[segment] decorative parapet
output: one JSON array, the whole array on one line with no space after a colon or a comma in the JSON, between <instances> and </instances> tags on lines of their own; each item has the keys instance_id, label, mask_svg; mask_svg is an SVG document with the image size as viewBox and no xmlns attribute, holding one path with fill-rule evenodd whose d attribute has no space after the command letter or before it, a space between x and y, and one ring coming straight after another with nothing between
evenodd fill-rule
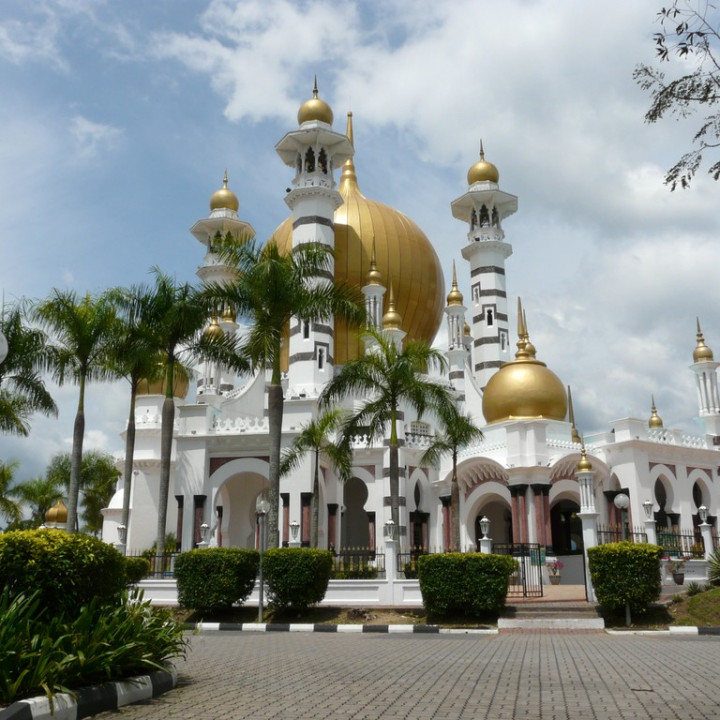
<instances>
[{"instance_id":1,"label":"decorative parapet","mask_svg":"<svg viewBox=\"0 0 720 720\"><path fill-rule=\"evenodd\" d=\"M419 449L426 450L431 444L433 442L434 436L429 434L408 432L406 425L405 440L405 447L409 449Z\"/></svg>"},{"instance_id":2,"label":"decorative parapet","mask_svg":"<svg viewBox=\"0 0 720 720\"><path fill-rule=\"evenodd\" d=\"M459 451L458 458L472 457L486 455L498 451L507 449L507 443L504 441L483 441L483 442L467 447Z\"/></svg>"},{"instance_id":3,"label":"decorative parapet","mask_svg":"<svg viewBox=\"0 0 720 720\"><path fill-rule=\"evenodd\" d=\"M556 438L547 438L547 446L553 448L565 450L578 451L582 449L582 443L576 443L571 440L567 440ZM588 445L585 449L589 449Z\"/></svg>"},{"instance_id":4,"label":"decorative parapet","mask_svg":"<svg viewBox=\"0 0 720 720\"><path fill-rule=\"evenodd\" d=\"M648 440L660 444L676 445L693 448L707 448L706 440L702 437L688 435L676 430L662 428L648 429Z\"/></svg>"},{"instance_id":5,"label":"decorative parapet","mask_svg":"<svg viewBox=\"0 0 720 720\"><path fill-rule=\"evenodd\" d=\"M262 417L247 416L227 419L215 419L210 430L216 434L237 434L241 433L256 434L268 433L269 429L268 417Z\"/></svg>"}]
</instances>

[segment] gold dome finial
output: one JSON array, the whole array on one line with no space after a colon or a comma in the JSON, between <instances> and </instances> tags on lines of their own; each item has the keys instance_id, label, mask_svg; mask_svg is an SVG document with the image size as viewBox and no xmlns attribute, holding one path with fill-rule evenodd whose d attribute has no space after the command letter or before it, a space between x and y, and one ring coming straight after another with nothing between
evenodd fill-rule
<instances>
[{"instance_id":1,"label":"gold dome finial","mask_svg":"<svg viewBox=\"0 0 720 720\"><path fill-rule=\"evenodd\" d=\"M481 138L480 145L480 160L469 168L467 175L468 185L472 185L478 182L488 181L497 184L499 181L499 171L495 165L485 160L483 143Z\"/></svg>"},{"instance_id":2,"label":"gold dome finial","mask_svg":"<svg viewBox=\"0 0 720 720\"><path fill-rule=\"evenodd\" d=\"M468 339L471 335L471 330L470 326L466 321L464 324L464 336Z\"/></svg>"},{"instance_id":3,"label":"gold dome finial","mask_svg":"<svg viewBox=\"0 0 720 720\"><path fill-rule=\"evenodd\" d=\"M523 309L523 322L525 329L525 351L530 359L535 359L536 355L536 349L530 340L529 337L527 320L525 311Z\"/></svg>"},{"instance_id":4,"label":"gold dome finial","mask_svg":"<svg viewBox=\"0 0 720 720\"><path fill-rule=\"evenodd\" d=\"M351 189L356 190L358 189L356 172L353 159L351 156L344 162L340 182L340 193L346 193ZM354 148L353 114L350 110L347 115L347 125L346 134Z\"/></svg>"},{"instance_id":5,"label":"gold dome finial","mask_svg":"<svg viewBox=\"0 0 720 720\"><path fill-rule=\"evenodd\" d=\"M648 427L651 429L660 429L664 427L663 422L660 416L658 415L655 402L654 395L651 398L651 415L648 422Z\"/></svg>"},{"instance_id":6,"label":"gold dome finial","mask_svg":"<svg viewBox=\"0 0 720 720\"><path fill-rule=\"evenodd\" d=\"M204 332L204 336L209 339L212 338L220 338L224 335L224 331L222 329L219 325L218 321L218 317L216 314L212 316L210 325L206 329Z\"/></svg>"},{"instance_id":7,"label":"gold dome finial","mask_svg":"<svg viewBox=\"0 0 720 720\"><path fill-rule=\"evenodd\" d=\"M318 97L318 93L317 74L314 81L313 97L305 102L299 109L297 117L299 125L313 121L321 121L331 126L334 118L330 105Z\"/></svg>"},{"instance_id":8,"label":"gold dome finial","mask_svg":"<svg viewBox=\"0 0 720 720\"><path fill-rule=\"evenodd\" d=\"M584 441L582 441L581 458L578 463L577 468L577 473L588 472L592 472L593 469L591 464L587 457L586 450L584 445Z\"/></svg>"},{"instance_id":9,"label":"gold dome finial","mask_svg":"<svg viewBox=\"0 0 720 720\"><path fill-rule=\"evenodd\" d=\"M220 209L230 209L236 212L239 210L239 202L237 196L228 187L228 176L227 169L226 167L224 175L222 188L213 193L210 200L210 211Z\"/></svg>"},{"instance_id":10,"label":"gold dome finial","mask_svg":"<svg viewBox=\"0 0 720 720\"><path fill-rule=\"evenodd\" d=\"M525 329L524 318L524 311L523 313L521 298L518 296L518 338L517 345L516 360L523 360L529 358L526 349L527 334Z\"/></svg>"},{"instance_id":11,"label":"gold dome finial","mask_svg":"<svg viewBox=\"0 0 720 720\"><path fill-rule=\"evenodd\" d=\"M231 305L227 305L224 309L222 314L222 318L224 322L230 322L235 323L237 316L235 311Z\"/></svg>"},{"instance_id":12,"label":"gold dome finial","mask_svg":"<svg viewBox=\"0 0 720 720\"><path fill-rule=\"evenodd\" d=\"M402 319L400 315L396 310L392 283L391 281L389 290L388 309L383 317L383 330L401 330Z\"/></svg>"},{"instance_id":13,"label":"gold dome finial","mask_svg":"<svg viewBox=\"0 0 720 720\"><path fill-rule=\"evenodd\" d=\"M377 268L376 255L376 248L375 237L373 236L370 268L366 277L366 285L382 285L382 276Z\"/></svg>"},{"instance_id":14,"label":"gold dome finial","mask_svg":"<svg viewBox=\"0 0 720 720\"><path fill-rule=\"evenodd\" d=\"M463 295L459 290L457 282L455 261L453 259L453 277L451 290L447 297L447 306L463 306Z\"/></svg>"},{"instance_id":15,"label":"gold dome finial","mask_svg":"<svg viewBox=\"0 0 720 720\"><path fill-rule=\"evenodd\" d=\"M568 408L568 413L569 421L571 425L571 439L573 443L581 443L582 441L578 432L575 422L574 411L571 390L570 386L568 384L567 388Z\"/></svg>"},{"instance_id":16,"label":"gold dome finial","mask_svg":"<svg viewBox=\"0 0 720 720\"><path fill-rule=\"evenodd\" d=\"M693 359L694 363L703 362L713 362L714 358L712 350L707 346L705 344L703 334L700 325L699 318L696 318L697 328L696 339L697 337L697 343L693 353Z\"/></svg>"}]
</instances>

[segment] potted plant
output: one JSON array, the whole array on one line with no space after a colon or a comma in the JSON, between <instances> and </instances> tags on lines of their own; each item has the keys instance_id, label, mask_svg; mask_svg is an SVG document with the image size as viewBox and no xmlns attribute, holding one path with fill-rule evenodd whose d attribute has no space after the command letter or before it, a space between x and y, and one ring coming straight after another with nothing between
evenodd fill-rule
<instances>
[{"instance_id":1,"label":"potted plant","mask_svg":"<svg viewBox=\"0 0 720 720\"><path fill-rule=\"evenodd\" d=\"M690 556L680 555L676 557L665 556L663 559L667 561L667 571L672 574L675 584L679 585L683 585L685 576L684 569L685 564L689 557Z\"/></svg>"},{"instance_id":2,"label":"potted plant","mask_svg":"<svg viewBox=\"0 0 720 720\"><path fill-rule=\"evenodd\" d=\"M560 572L565 565L556 557L551 557L547 559L546 566L548 568L549 578L552 585L559 585L561 578L561 574Z\"/></svg>"}]
</instances>

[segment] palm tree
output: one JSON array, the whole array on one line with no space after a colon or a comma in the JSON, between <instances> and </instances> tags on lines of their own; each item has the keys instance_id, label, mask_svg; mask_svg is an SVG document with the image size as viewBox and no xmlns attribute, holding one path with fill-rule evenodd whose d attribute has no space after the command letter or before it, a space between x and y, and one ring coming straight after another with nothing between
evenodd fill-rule
<instances>
[{"instance_id":1,"label":"palm tree","mask_svg":"<svg viewBox=\"0 0 720 720\"><path fill-rule=\"evenodd\" d=\"M57 408L41 377L40 372L47 360L47 346L45 334L41 331L24 325L22 308L18 306L13 306L4 311L0 320L0 330L5 336L8 346L7 356L0 364L0 432L10 433L25 436L29 433L28 419L33 412L40 412L49 416L57 416Z\"/></svg>"},{"instance_id":2,"label":"palm tree","mask_svg":"<svg viewBox=\"0 0 720 720\"><path fill-rule=\"evenodd\" d=\"M230 305L251 323L242 342L242 350L255 370L270 370L270 382L268 388L269 482L269 509L267 521L269 547L277 547L279 539L278 514L282 424L284 401L281 379L281 349L283 335L293 317L302 322L326 321L331 316L339 317L352 324L363 322L364 314L357 290L343 284L319 281L329 270L333 249L321 244L304 244L294 248L290 255L280 253L277 243L271 241L261 248L251 239L238 244L225 242L220 250L225 262L236 269L235 278L228 283L211 285L207 290L215 300Z\"/></svg>"},{"instance_id":3,"label":"palm tree","mask_svg":"<svg viewBox=\"0 0 720 720\"><path fill-rule=\"evenodd\" d=\"M73 290L63 291L54 289L49 298L35 306L33 313L36 320L51 333L54 344L50 348L49 364L54 377L60 386L68 379L79 385L79 397L73 433L71 471L68 495L68 515L67 528L69 532L76 532L78 501L85 423L85 391L87 382L109 378L106 360L107 350L117 325L117 321L114 309L105 296L94 298L88 293L81 300Z\"/></svg>"},{"instance_id":4,"label":"palm tree","mask_svg":"<svg viewBox=\"0 0 720 720\"><path fill-rule=\"evenodd\" d=\"M20 517L20 510L18 504L9 497L14 494L12 485L15 472L20 464L17 460L5 463L0 463L0 515L11 523L17 522Z\"/></svg>"},{"instance_id":5,"label":"palm tree","mask_svg":"<svg viewBox=\"0 0 720 720\"><path fill-rule=\"evenodd\" d=\"M177 283L174 279L154 268L155 284L151 290L147 305L147 323L150 335L159 355L161 366L160 374L164 379L165 395L161 416L161 458L158 501L158 517L156 539L156 548L165 547L167 509L169 494L171 456L175 407L173 392L175 376L183 358L215 360L238 372L247 370L248 365L232 338L226 335L221 338L203 332L209 316L208 296L189 283Z\"/></svg>"},{"instance_id":6,"label":"palm tree","mask_svg":"<svg viewBox=\"0 0 720 720\"><path fill-rule=\"evenodd\" d=\"M133 471L136 428L135 411L138 388L141 381L145 379L152 382L158 379L162 362L158 362L158 350L150 330L151 326L155 321L150 314L153 307L151 290L145 286L133 286L128 289L120 288L110 291L109 296L116 305L121 325L121 330L111 348L109 361L112 370L117 376L126 378L130 385L130 399L125 441L125 451L123 475L123 499L121 524L127 528L129 523L129 512Z\"/></svg>"},{"instance_id":7,"label":"palm tree","mask_svg":"<svg viewBox=\"0 0 720 720\"><path fill-rule=\"evenodd\" d=\"M50 476L46 475L37 477L18 484L12 489L12 495L18 499L20 503L29 507L31 514L30 523L35 527L41 525L45 520L46 513L63 495L62 485Z\"/></svg>"},{"instance_id":8,"label":"palm tree","mask_svg":"<svg viewBox=\"0 0 720 720\"><path fill-rule=\"evenodd\" d=\"M366 432L372 439L384 439L389 427L389 472L391 503L391 514L395 527L399 527L399 476L397 422L401 405L406 404L416 412L419 419L427 410L444 411L453 403L449 388L423 375L431 365L444 369L447 364L441 352L420 341L410 341L401 349L381 332L371 330L364 334L374 342L373 350L347 363L326 387L321 396L321 406L327 406L346 397L365 398L361 408L350 417L344 427L345 437Z\"/></svg>"},{"instance_id":9,"label":"palm tree","mask_svg":"<svg viewBox=\"0 0 720 720\"><path fill-rule=\"evenodd\" d=\"M342 425L343 413L339 408L324 412L317 420L310 421L295 438L292 445L282 456L279 475L283 476L299 466L304 455L310 451L313 455L314 470L313 477L311 530L311 547L318 547L319 505L319 481L320 455L323 454L329 461L343 482L350 478L352 466L352 453L349 445L346 441L334 442L330 439Z\"/></svg>"},{"instance_id":10,"label":"palm tree","mask_svg":"<svg viewBox=\"0 0 720 720\"><path fill-rule=\"evenodd\" d=\"M451 453L452 459L451 499L452 533L453 549L459 552L461 548L459 508L459 489L457 479L457 464L458 452L472 442L482 440L483 432L476 426L468 415L461 414L454 404L443 409L439 416L440 423L442 427L442 433L436 433L433 441L421 458L421 463L435 465L439 464L441 456Z\"/></svg>"}]
</instances>

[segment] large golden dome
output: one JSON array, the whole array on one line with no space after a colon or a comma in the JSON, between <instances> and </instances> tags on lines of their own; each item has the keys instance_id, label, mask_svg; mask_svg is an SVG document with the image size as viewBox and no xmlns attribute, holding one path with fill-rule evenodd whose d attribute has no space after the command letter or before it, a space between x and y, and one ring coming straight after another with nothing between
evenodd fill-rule
<instances>
[{"instance_id":1,"label":"large golden dome","mask_svg":"<svg viewBox=\"0 0 720 720\"><path fill-rule=\"evenodd\" d=\"M536 359L534 346L530 342L525 327L525 322L520 308L518 324L519 341L515 360L504 364L490 379L483 393L483 413L487 424L514 419L535 419L540 418L564 421L567 413L567 399L564 386L558 377L543 363Z\"/></svg>"},{"instance_id":2,"label":"large golden dome","mask_svg":"<svg viewBox=\"0 0 720 720\"><path fill-rule=\"evenodd\" d=\"M139 380L137 388L137 395L165 395L167 386L167 375L165 372L162 379L158 379L151 382L146 378ZM176 368L173 374L173 397L184 399L187 395L189 388L189 380L187 372Z\"/></svg>"},{"instance_id":3,"label":"large golden dome","mask_svg":"<svg viewBox=\"0 0 720 720\"><path fill-rule=\"evenodd\" d=\"M375 269L380 273L385 287L393 287L396 311L402 319L402 329L409 339L420 339L432 343L442 320L445 296L444 281L440 261L428 238L415 222L402 213L382 203L367 199L359 190L353 161L349 160L344 164L339 190L344 202L334 215L335 259L335 279L360 287L366 284L373 255L373 239L375 243ZM335 324L335 364L342 364L356 357L363 351L356 332L350 332L339 319ZM277 228L271 239L276 241L281 251L289 252L292 246L292 216ZM352 116L349 112L347 135L353 141Z\"/></svg>"}]
</instances>

